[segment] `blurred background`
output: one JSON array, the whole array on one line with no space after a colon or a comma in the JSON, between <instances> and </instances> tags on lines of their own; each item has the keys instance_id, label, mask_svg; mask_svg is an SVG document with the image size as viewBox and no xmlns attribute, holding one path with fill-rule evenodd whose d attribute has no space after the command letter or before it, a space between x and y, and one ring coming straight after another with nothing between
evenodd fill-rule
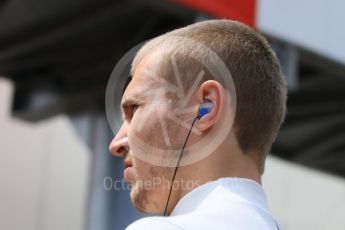
<instances>
[{"instance_id":1,"label":"blurred background","mask_svg":"<svg viewBox=\"0 0 345 230\"><path fill-rule=\"evenodd\" d=\"M0 230L49 230L53 229L78 230L97 230L124 229L129 223L143 216L133 208L130 202L128 189L117 189L116 182L122 180L123 162L109 154L108 145L113 136L105 115L105 89L112 69L124 53L140 42L176 28L199 21L214 18L229 18L244 22L265 35L277 53L283 67L289 90L287 119L267 161L263 184L272 211L284 229L344 229L345 221L345 34L343 23L345 19L345 2L341 0L212 0L149 0L145 1L87 0L25 0L2 0L0 4Z\"/></svg>"}]
</instances>

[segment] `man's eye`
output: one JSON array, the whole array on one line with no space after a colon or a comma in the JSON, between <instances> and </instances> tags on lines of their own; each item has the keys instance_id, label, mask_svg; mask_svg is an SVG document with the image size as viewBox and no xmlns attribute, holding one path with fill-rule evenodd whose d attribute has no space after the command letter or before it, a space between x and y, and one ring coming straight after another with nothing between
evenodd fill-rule
<instances>
[{"instance_id":1,"label":"man's eye","mask_svg":"<svg viewBox=\"0 0 345 230\"><path fill-rule=\"evenodd\" d=\"M135 104L131 106L132 112L134 116L134 112L139 108L139 105Z\"/></svg>"},{"instance_id":2,"label":"man's eye","mask_svg":"<svg viewBox=\"0 0 345 230\"><path fill-rule=\"evenodd\" d=\"M122 106L123 116L123 120L131 120L133 117L136 111L140 106L137 104L127 104L129 105Z\"/></svg>"}]
</instances>

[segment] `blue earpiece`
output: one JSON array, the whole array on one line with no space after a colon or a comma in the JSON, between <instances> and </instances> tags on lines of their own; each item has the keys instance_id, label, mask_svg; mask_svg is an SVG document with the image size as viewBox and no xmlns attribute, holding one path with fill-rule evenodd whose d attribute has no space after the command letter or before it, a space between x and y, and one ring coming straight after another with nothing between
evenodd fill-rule
<instances>
[{"instance_id":1,"label":"blue earpiece","mask_svg":"<svg viewBox=\"0 0 345 230\"><path fill-rule=\"evenodd\" d=\"M213 103L209 101L205 101L207 102L204 102L200 105L198 113L198 117L200 118L212 111L213 107Z\"/></svg>"}]
</instances>

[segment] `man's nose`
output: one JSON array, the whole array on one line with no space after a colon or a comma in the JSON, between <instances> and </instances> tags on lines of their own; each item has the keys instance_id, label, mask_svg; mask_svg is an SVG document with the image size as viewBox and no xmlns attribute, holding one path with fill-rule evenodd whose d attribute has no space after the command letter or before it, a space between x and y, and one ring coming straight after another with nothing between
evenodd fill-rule
<instances>
[{"instance_id":1,"label":"man's nose","mask_svg":"<svg viewBox=\"0 0 345 230\"><path fill-rule=\"evenodd\" d=\"M127 134L127 129L125 124L124 123L115 137L114 137L109 146L109 151L116 156L121 157L125 157L129 149Z\"/></svg>"}]
</instances>

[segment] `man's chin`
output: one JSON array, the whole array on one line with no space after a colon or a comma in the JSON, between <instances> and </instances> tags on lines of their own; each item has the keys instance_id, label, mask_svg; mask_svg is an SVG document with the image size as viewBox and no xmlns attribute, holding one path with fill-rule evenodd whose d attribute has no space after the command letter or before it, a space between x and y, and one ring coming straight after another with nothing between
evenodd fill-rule
<instances>
[{"instance_id":1,"label":"man's chin","mask_svg":"<svg viewBox=\"0 0 345 230\"><path fill-rule=\"evenodd\" d=\"M147 211L146 209L148 205L147 191L145 191L139 188L132 182L131 185L131 189L130 194L131 200L135 208L141 212L147 213Z\"/></svg>"},{"instance_id":2,"label":"man's chin","mask_svg":"<svg viewBox=\"0 0 345 230\"><path fill-rule=\"evenodd\" d=\"M132 185L130 194L131 200L135 208L139 211L145 213L152 214L156 213L160 213L160 211L154 201L153 201L149 198L150 192L150 191L140 188L140 186L136 186L135 184Z\"/></svg>"}]
</instances>

